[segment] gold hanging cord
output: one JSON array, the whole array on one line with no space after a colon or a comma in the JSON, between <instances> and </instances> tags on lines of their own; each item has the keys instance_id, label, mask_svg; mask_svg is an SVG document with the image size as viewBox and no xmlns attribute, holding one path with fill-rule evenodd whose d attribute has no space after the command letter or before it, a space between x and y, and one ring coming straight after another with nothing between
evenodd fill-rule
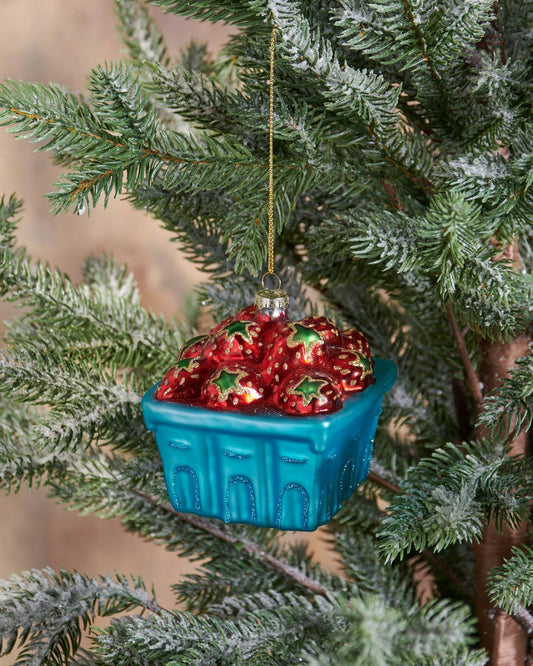
<instances>
[{"instance_id":1,"label":"gold hanging cord","mask_svg":"<svg viewBox=\"0 0 533 666\"><path fill-rule=\"evenodd\" d=\"M268 187L268 239L267 272L263 274L262 279L263 290L257 292L255 302L256 306L263 310L271 311L272 317L288 308L288 296L281 288L281 281L279 277L274 271L274 152L273 144L274 128L274 64L276 27L273 23L270 41L270 70L268 82L269 90L269 151L268 172L269 176ZM274 284L266 285L268 277L270 282L274 279Z\"/></svg>"},{"instance_id":2,"label":"gold hanging cord","mask_svg":"<svg viewBox=\"0 0 533 666\"><path fill-rule=\"evenodd\" d=\"M268 83L269 87L269 161L268 168L269 174L268 197L268 255L267 274L271 274L275 276L280 283L279 278L274 271L274 165L273 142L274 108L274 65L275 43L275 36L276 26L274 25L271 32L270 47L270 75Z\"/></svg>"}]
</instances>

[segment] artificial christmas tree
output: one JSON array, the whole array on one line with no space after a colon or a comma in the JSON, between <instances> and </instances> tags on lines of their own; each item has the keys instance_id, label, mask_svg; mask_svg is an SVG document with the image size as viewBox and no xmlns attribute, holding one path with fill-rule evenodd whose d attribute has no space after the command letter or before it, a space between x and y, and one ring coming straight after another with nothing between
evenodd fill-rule
<instances>
[{"instance_id":1,"label":"artificial christmas tree","mask_svg":"<svg viewBox=\"0 0 533 666\"><path fill-rule=\"evenodd\" d=\"M377 356L396 360L400 378L385 399L369 479L329 525L334 546L344 565L343 577L318 569L300 547L284 545L276 531L238 526L175 511L168 503L155 442L141 420L140 397L175 361L175 350L195 330L196 321L171 324L141 308L134 283L108 257L88 259L81 285L29 259L15 242L18 199L5 197L0 212L0 291L27 308L9 325L1 367L0 478L5 490L41 481L57 500L76 509L120 516L126 528L176 551L203 560L203 574L178 581L175 592L194 614L162 608L138 579L33 571L2 584L0 624L4 652L23 646L18 663L137 664L426 664L524 664L533 627L532 552L528 532L533 484L526 437L533 418L533 358L530 352L532 240L532 8L530 0L461 2L251 0L219 3L208 0L158 0L167 11L205 20L229 22L240 30L213 62L194 45L175 62L168 58L162 38L144 8L131 0L115 2L130 61L93 69L86 98L53 85L6 83L0 89L1 122L43 144L67 171L50 198L55 212L83 210L122 192L171 230L192 259L211 274L202 295L221 320L251 302L255 277L263 266L267 224L268 90L264 79L272 21L279 31L274 127L277 250L294 320L315 313L303 285L315 287L338 326L361 328ZM79 651L80 627L95 616L137 609L145 613L116 618ZM432 572L432 602L418 605L414 573L422 563Z\"/></svg>"}]
</instances>

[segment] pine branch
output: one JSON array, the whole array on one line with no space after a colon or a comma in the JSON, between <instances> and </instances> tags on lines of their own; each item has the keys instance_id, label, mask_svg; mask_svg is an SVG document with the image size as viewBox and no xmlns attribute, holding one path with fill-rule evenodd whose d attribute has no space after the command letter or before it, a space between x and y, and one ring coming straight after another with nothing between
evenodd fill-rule
<instances>
[{"instance_id":1,"label":"pine branch","mask_svg":"<svg viewBox=\"0 0 533 666\"><path fill-rule=\"evenodd\" d=\"M516 361L516 366L510 370L510 375L502 380L497 388L486 396L483 404L483 408L478 417L477 427L485 429L491 436L500 439L513 440L522 429L529 430L533 422L533 353Z\"/></svg>"},{"instance_id":2,"label":"pine branch","mask_svg":"<svg viewBox=\"0 0 533 666\"><path fill-rule=\"evenodd\" d=\"M57 574L49 568L43 571L33 570L0 582L0 599L2 606L2 615L0 619L0 655L9 654L16 646L22 649L14 666L20 666L40 663L59 664L69 663L71 655L75 654L80 644L82 627L86 628L97 616L107 616L140 607L156 613L167 614L148 593L142 579L117 575L115 580L108 575L90 578L77 573L68 573L62 570Z\"/></svg>"},{"instance_id":3,"label":"pine branch","mask_svg":"<svg viewBox=\"0 0 533 666\"><path fill-rule=\"evenodd\" d=\"M212 612L215 605L225 603L228 598L242 598L248 595L264 592L274 589L284 592L291 587L285 584L284 578L273 571L269 572L260 566L254 566L252 562L238 560L230 562L214 559L203 565L198 574L189 574L172 586L178 601L186 605L187 610L196 613Z\"/></svg>"},{"instance_id":4,"label":"pine branch","mask_svg":"<svg viewBox=\"0 0 533 666\"><path fill-rule=\"evenodd\" d=\"M490 338L497 329L499 334L508 337L527 327L533 305L527 280L500 257L490 241L491 223L472 225L472 219L478 219L481 211L469 203L460 192L451 192L434 197L424 217L414 219L398 213L382 211L376 217L371 213L362 217L349 216L343 220L344 224L336 223L350 248L352 256L365 259L389 269L404 272L411 270L437 281L439 295L445 305L451 298L460 319Z\"/></svg>"},{"instance_id":5,"label":"pine branch","mask_svg":"<svg viewBox=\"0 0 533 666\"><path fill-rule=\"evenodd\" d=\"M352 120L355 113L373 142L377 144L387 161L402 173L414 180L427 175L430 161L426 146L417 133L401 134L401 121L396 109L400 90L392 88L384 78L369 70L355 70L346 64L342 65L335 56L332 46L319 34L315 34L296 3L290 0L271 0L269 6L285 47L285 51L293 68L301 74L308 72L315 77L324 100L324 108Z\"/></svg>"},{"instance_id":6,"label":"pine branch","mask_svg":"<svg viewBox=\"0 0 533 666\"><path fill-rule=\"evenodd\" d=\"M2 196L0 203L0 251L3 253L4 249L13 247L15 243L15 230L21 213L23 208L23 201L12 194L6 202L6 197ZM2 290L0 293L3 295L6 289L1 285ZM0 256L3 260L3 254Z\"/></svg>"},{"instance_id":7,"label":"pine branch","mask_svg":"<svg viewBox=\"0 0 533 666\"><path fill-rule=\"evenodd\" d=\"M89 80L90 102L93 108L97 110L99 123L102 127L107 128L123 140L130 142L135 140L146 147L157 144L158 138L157 125L154 112L147 97L138 82L132 69L128 64L120 62L112 65L99 66L92 70ZM127 147L121 143L122 148Z\"/></svg>"},{"instance_id":8,"label":"pine branch","mask_svg":"<svg viewBox=\"0 0 533 666\"><path fill-rule=\"evenodd\" d=\"M513 548L511 557L505 560L502 566L492 569L489 576L489 594L495 605L513 616L533 605L533 582L531 574L533 567L533 550L524 544L523 546Z\"/></svg>"},{"instance_id":9,"label":"pine branch","mask_svg":"<svg viewBox=\"0 0 533 666\"><path fill-rule=\"evenodd\" d=\"M50 195L55 213L71 209L83 210L103 196L106 202L111 195L117 196L125 188L129 191L158 174L166 190L194 193L223 187L233 194L263 186L266 175L266 164L262 164L239 142L228 137L221 143L204 135L201 143L193 137L154 129L149 103L133 73L127 67L118 65L107 70L96 70L91 81L94 109L68 92L54 85L48 87L38 84L14 84L0 86L0 122L14 126L12 131L21 132L36 141L48 141L42 148L52 151L71 164L75 153L79 171L72 172L56 184L56 192ZM296 165L278 160L277 170L291 179L290 172ZM248 178L243 181L240 169L246 169ZM108 106L108 95L115 101Z\"/></svg>"},{"instance_id":10,"label":"pine branch","mask_svg":"<svg viewBox=\"0 0 533 666\"><path fill-rule=\"evenodd\" d=\"M474 592L451 568L446 565L445 561L438 557L428 548L424 548L420 553L421 558L430 564L432 568L436 570L443 575L445 579L453 584L457 589L461 591L465 599L470 601L474 600ZM388 491L397 494L402 492L401 488L385 479L374 472L370 470L368 478L371 482L378 485ZM383 517L387 514L383 513L380 517Z\"/></svg>"},{"instance_id":11,"label":"pine branch","mask_svg":"<svg viewBox=\"0 0 533 666\"><path fill-rule=\"evenodd\" d=\"M7 493L11 491L18 492L24 482L30 487L39 486L41 480L59 461L51 459L47 452L36 451L31 433L38 421L38 416L26 407L15 404L10 400L0 398L0 488ZM71 456L68 454L62 457L61 462L67 465ZM80 457L75 452L74 457Z\"/></svg>"},{"instance_id":12,"label":"pine branch","mask_svg":"<svg viewBox=\"0 0 533 666\"><path fill-rule=\"evenodd\" d=\"M84 150L90 152L96 144L100 145L100 154L125 147L112 134L101 132L102 128L93 117L90 109L86 103L66 89L54 84L46 85L10 81L0 86L1 125L13 126L12 132L24 132L26 138L37 141L48 141L41 149L53 149L58 153L64 151L71 160L74 154L78 160L84 156Z\"/></svg>"},{"instance_id":13,"label":"pine branch","mask_svg":"<svg viewBox=\"0 0 533 666\"><path fill-rule=\"evenodd\" d=\"M56 184L57 191L50 196L55 214L78 205L87 206L91 200L93 207L103 194L105 204L111 195L118 196L124 189L131 191L156 177L160 177L162 187L168 191L194 194L224 187L233 194L243 193L245 188L253 188L261 185L265 177L266 165L256 161L248 150L226 139L223 145L208 137L203 137L202 146L194 138L174 134L163 138L165 142L161 148L148 146L131 146L116 159L103 164L89 162L83 171L71 173ZM293 164L285 164L287 169L295 168ZM247 178L243 180L241 171L246 172ZM278 169L282 169L284 165L278 164Z\"/></svg>"},{"instance_id":14,"label":"pine branch","mask_svg":"<svg viewBox=\"0 0 533 666\"><path fill-rule=\"evenodd\" d=\"M164 368L170 364L189 329L185 326L182 333L175 322L170 323L141 307L139 293L133 277L107 257L89 258L84 266L85 282L76 286L63 274L39 263L34 263L19 249L13 248L15 227L11 221L0 226L0 290L7 298L31 308L29 312L9 326L6 340L25 358L42 359L45 367L51 368L50 359L54 357L56 366L61 367L68 361L91 363L97 368L109 367L111 374L118 368L134 368L138 377L140 369ZM8 214L11 209L0 206L0 214ZM21 358L22 367L27 362Z\"/></svg>"},{"instance_id":15,"label":"pine branch","mask_svg":"<svg viewBox=\"0 0 533 666\"><path fill-rule=\"evenodd\" d=\"M94 639L96 653L102 662L109 666L144 664L167 664L176 663L176 657L183 663L220 663L225 662L271 666L293 663L294 654L300 652L304 642L314 645L337 624L333 604L323 601L316 605L291 595L274 594L258 594L256 608L247 608L235 621L225 621L208 615L200 618L187 614L124 618L111 624L106 631Z\"/></svg>"},{"instance_id":16,"label":"pine branch","mask_svg":"<svg viewBox=\"0 0 533 666\"><path fill-rule=\"evenodd\" d=\"M158 99L175 112L199 128L207 128L221 135L226 132L234 134L242 134L244 126L237 110L255 111L254 116L258 115L250 100L246 99L243 94L236 90L229 89L213 79L211 73L186 70L182 67L167 68L157 67L154 74L153 90ZM261 121L266 122L266 116L264 112Z\"/></svg>"},{"instance_id":17,"label":"pine branch","mask_svg":"<svg viewBox=\"0 0 533 666\"><path fill-rule=\"evenodd\" d=\"M167 47L163 36L157 25L152 19L146 7L136 0L114 0L115 11L118 21L118 30L127 49L132 63L138 72L140 82L144 90L149 94L153 75L153 68L160 65L167 68L170 64L170 59L167 54ZM150 95L148 101L162 126L168 129L183 130L183 122L167 107Z\"/></svg>"},{"instance_id":18,"label":"pine branch","mask_svg":"<svg viewBox=\"0 0 533 666\"><path fill-rule=\"evenodd\" d=\"M102 404L108 401L112 410L113 404L138 405L141 400L137 392L131 390L131 379L126 375L121 383L117 382L117 368L109 370L99 365L96 358L93 368L81 367L75 370L58 354L51 350L48 354L42 350L36 350L31 356L27 351L19 356L0 356L0 365L3 382L1 390L21 402L50 405L54 408L70 403L74 406L79 399L80 407L85 396L88 405L97 406L98 395Z\"/></svg>"},{"instance_id":19,"label":"pine branch","mask_svg":"<svg viewBox=\"0 0 533 666\"><path fill-rule=\"evenodd\" d=\"M186 254L205 271L214 274L214 278L225 277L232 273L257 275L264 265L266 257L267 215L267 197L266 180L255 183L259 188L258 192L249 191L245 196L236 197L222 185L219 189L190 193L186 199L179 190L168 188L164 181L157 179L151 187L137 189L130 199L135 206L151 212L165 223L166 228L175 233ZM297 201L306 188L321 177L303 165L300 170L292 167L275 169L274 178L274 189L280 193L275 202L275 227L277 235L288 224ZM245 181L252 187L252 181Z\"/></svg>"},{"instance_id":20,"label":"pine branch","mask_svg":"<svg viewBox=\"0 0 533 666\"><path fill-rule=\"evenodd\" d=\"M482 208L486 233L502 241L508 241L528 228L533 206L533 200L528 184L531 171L531 160L526 157L505 160L491 144L492 153L486 154L479 151L468 151L460 156L441 160L436 166L436 175L442 187L460 189L469 201L475 202ZM522 132L520 124L515 123L509 131L512 135L507 143L512 144ZM499 135L494 146L501 145L502 140ZM523 154L519 149L518 154Z\"/></svg>"},{"instance_id":21,"label":"pine branch","mask_svg":"<svg viewBox=\"0 0 533 666\"><path fill-rule=\"evenodd\" d=\"M360 1L344 0L341 8L334 10L335 23L340 29L339 44L349 49L348 62L377 67L391 82L402 85L403 94L399 106L410 123L437 145L443 142L448 150L456 154L455 147L467 147L478 153L483 150L497 150L500 145L508 145L521 122L521 114L517 112L516 86L511 85L514 77L506 74L504 66L479 51L478 43L493 29L490 23L494 13L494 5L488 1L477 3L475 9L466 9L461 2L450 2L437 6L431 2L425 4L386 0L369 4Z\"/></svg>"},{"instance_id":22,"label":"pine branch","mask_svg":"<svg viewBox=\"0 0 533 666\"><path fill-rule=\"evenodd\" d=\"M448 124L455 125L443 77L439 70L449 68L461 52L459 44L465 47L469 42L476 43L483 35L483 24L487 19L487 14L490 10L490 3L486 2L476 6L476 15L463 11L463 17L469 19L468 27L457 22L457 14L460 9L455 3L449 3L445 8L436 26L430 12L419 5L415 7L407 0L392 3L388 0L369 7L365 4L344 0L341 8L335 12L336 23L342 30L341 35L347 46L362 53L377 64L400 66L400 70L409 68L409 72L415 81L421 98L428 103L435 95L448 116ZM444 30L457 33L447 39L435 40L435 36ZM456 16L453 22L448 15L455 11ZM473 33L467 37L469 27Z\"/></svg>"},{"instance_id":23,"label":"pine branch","mask_svg":"<svg viewBox=\"0 0 533 666\"><path fill-rule=\"evenodd\" d=\"M199 573L188 575L172 586L177 595L178 601L186 604L187 609L199 613L209 612L225 619L235 616L237 609L242 610L242 603L248 604L251 598L256 598L262 593L274 590L283 594L287 592L299 593L294 581L276 568L266 569L260 560L253 559L221 558L216 557L203 563ZM341 593L347 588L344 579L331 575L312 560L312 556L308 551L308 543L304 541L292 542L288 545L273 538L267 545L270 554L277 559L305 574L313 580L321 580L330 590L330 596Z\"/></svg>"},{"instance_id":24,"label":"pine branch","mask_svg":"<svg viewBox=\"0 0 533 666\"><path fill-rule=\"evenodd\" d=\"M352 598L341 607L346 629L328 644L328 649L309 661L314 666L362 666L366 664L375 664L391 666L424 666L460 664L481 666L486 663L486 654L482 651L473 649L473 623L465 606L442 601L432 601L421 608L412 603L399 606L391 605L390 601L373 594L365 594ZM434 626L438 626L442 629L433 634Z\"/></svg>"},{"instance_id":25,"label":"pine branch","mask_svg":"<svg viewBox=\"0 0 533 666\"><path fill-rule=\"evenodd\" d=\"M430 458L423 460L409 472L406 480L400 484L401 493L392 498L389 515L384 519L378 536L379 542L378 547L389 562L398 556L402 557L413 548L420 552L427 547L433 547L435 551L443 550L451 544L466 541L480 541L482 534L483 524L493 517L497 524L518 525L527 516L531 492L527 462L508 458L505 451L496 453L490 445L463 445L462 451L450 444L436 452Z\"/></svg>"},{"instance_id":26,"label":"pine branch","mask_svg":"<svg viewBox=\"0 0 533 666\"><path fill-rule=\"evenodd\" d=\"M143 66L147 63L156 63L166 67L169 63L169 58L167 54L167 48L163 36L155 22L152 20L146 7L140 4L135 0L114 0L115 12L119 22L119 29L123 40L128 49L130 57L137 66Z\"/></svg>"},{"instance_id":27,"label":"pine branch","mask_svg":"<svg viewBox=\"0 0 533 666\"><path fill-rule=\"evenodd\" d=\"M214 0L194 0L190 2L186 0L149 0L151 4L163 7L167 12L213 22L221 21L241 27L258 24L265 13L263 3L258 0L246 0L246 2L232 1L227 1L222 5Z\"/></svg>"},{"instance_id":28,"label":"pine branch","mask_svg":"<svg viewBox=\"0 0 533 666\"><path fill-rule=\"evenodd\" d=\"M231 89L216 79L216 72L211 68L206 72L190 71L178 66L170 70L160 67L156 71L153 84L154 94L165 104L200 130L205 129L218 135L246 137L246 145L255 153L266 153L269 117L266 79L263 91L245 84L239 89ZM276 163L280 157L292 156L293 161L297 154L308 169L310 164L316 169L323 168L322 159L317 159L317 154L320 150L320 122L315 113L307 104L300 104L292 97L285 97L282 89L277 92L274 108L273 130L276 147Z\"/></svg>"}]
</instances>

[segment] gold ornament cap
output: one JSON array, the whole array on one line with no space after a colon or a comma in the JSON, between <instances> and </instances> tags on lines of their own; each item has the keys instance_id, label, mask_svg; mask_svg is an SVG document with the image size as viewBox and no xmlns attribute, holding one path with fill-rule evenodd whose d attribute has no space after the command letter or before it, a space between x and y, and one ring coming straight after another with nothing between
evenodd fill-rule
<instances>
[{"instance_id":1,"label":"gold ornament cap","mask_svg":"<svg viewBox=\"0 0 533 666\"><path fill-rule=\"evenodd\" d=\"M262 283L263 288L256 293L255 300L255 304L258 309L266 314L271 318L276 318L285 315L288 307L289 301L288 294L281 287L281 282L278 276L273 273L267 273L263 276ZM265 283L267 277L272 277L278 283L276 288L268 288Z\"/></svg>"},{"instance_id":2,"label":"gold ornament cap","mask_svg":"<svg viewBox=\"0 0 533 666\"><path fill-rule=\"evenodd\" d=\"M281 289L264 289L257 292L255 298L255 304L257 308L263 311L266 310L286 310L288 306L289 301L287 293Z\"/></svg>"}]
</instances>

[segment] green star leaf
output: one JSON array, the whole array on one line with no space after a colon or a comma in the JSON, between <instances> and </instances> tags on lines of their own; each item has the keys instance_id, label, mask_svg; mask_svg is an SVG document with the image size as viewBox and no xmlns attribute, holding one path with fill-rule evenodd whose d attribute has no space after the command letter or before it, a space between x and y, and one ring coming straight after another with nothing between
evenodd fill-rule
<instances>
[{"instance_id":1,"label":"green star leaf","mask_svg":"<svg viewBox=\"0 0 533 666\"><path fill-rule=\"evenodd\" d=\"M180 369L184 368L188 370L192 370L195 366L193 365L191 369L191 365L195 363L198 367L198 363L193 356L188 358L183 358L178 361L175 367L179 370Z\"/></svg>"},{"instance_id":2,"label":"green star leaf","mask_svg":"<svg viewBox=\"0 0 533 666\"><path fill-rule=\"evenodd\" d=\"M323 340L319 333L312 328L303 325L293 321L290 325L292 331L287 340L287 345L290 347L295 347L299 344L303 344L306 355L316 344L323 345Z\"/></svg>"},{"instance_id":3,"label":"green star leaf","mask_svg":"<svg viewBox=\"0 0 533 666\"><path fill-rule=\"evenodd\" d=\"M357 352L353 352L353 355L357 357L353 360L349 361L349 365L361 368L361 374L360 379L363 379L367 376L373 374L373 369L371 359L367 356L363 354Z\"/></svg>"},{"instance_id":4,"label":"green star leaf","mask_svg":"<svg viewBox=\"0 0 533 666\"><path fill-rule=\"evenodd\" d=\"M208 382L216 387L222 400L226 400L230 393L242 394L244 390L239 381L246 375L246 372L242 370L230 370L222 369L208 381Z\"/></svg>"},{"instance_id":5,"label":"green star leaf","mask_svg":"<svg viewBox=\"0 0 533 666\"><path fill-rule=\"evenodd\" d=\"M238 321L233 321L228 324L223 330L226 334L228 338L234 337L236 335L240 335L242 338L251 343L252 341L252 335L250 329L250 325L254 322Z\"/></svg>"},{"instance_id":6,"label":"green star leaf","mask_svg":"<svg viewBox=\"0 0 533 666\"><path fill-rule=\"evenodd\" d=\"M324 397L320 390L327 384L327 380L321 380L313 379L309 376L305 375L302 379L291 391L294 394L303 396L303 405L308 406L312 399L315 398L319 400Z\"/></svg>"}]
</instances>

